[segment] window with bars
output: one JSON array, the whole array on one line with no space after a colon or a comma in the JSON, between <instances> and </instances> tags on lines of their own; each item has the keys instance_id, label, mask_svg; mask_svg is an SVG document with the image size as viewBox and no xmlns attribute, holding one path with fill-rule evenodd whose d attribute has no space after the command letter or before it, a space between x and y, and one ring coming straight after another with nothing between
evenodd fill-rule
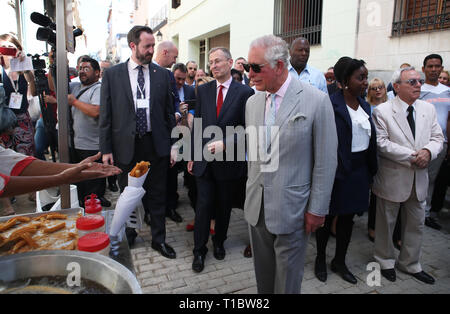
<instances>
[{"instance_id":1,"label":"window with bars","mask_svg":"<svg viewBox=\"0 0 450 314\"><path fill-rule=\"evenodd\" d=\"M448 29L450 28L450 1L444 0L395 0L394 17L392 32L392 36L400 36L406 34L437 30Z\"/></svg>"},{"instance_id":2,"label":"window with bars","mask_svg":"<svg viewBox=\"0 0 450 314\"><path fill-rule=\"evenodd\" d=\"M291 44L293 40L299 37L304 37L308 39L311 45L316 45L321 44L322 24L322 16L323 0L275 0L274 23L274 34L284 39L287 43Z\"/></svg>"}]
</instances>

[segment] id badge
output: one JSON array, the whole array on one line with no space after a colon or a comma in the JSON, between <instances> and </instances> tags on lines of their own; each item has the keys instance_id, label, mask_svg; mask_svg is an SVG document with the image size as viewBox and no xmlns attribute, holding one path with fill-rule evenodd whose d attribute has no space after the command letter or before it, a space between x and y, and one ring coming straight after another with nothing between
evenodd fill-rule
<instances>
[{"instance_id":1,"label":"id badge","mask_svg":"<svg viewBox=\"0 0 450 314\"><path fill-rule=\"evenodd\" d=\"M21 107L23 96L23 95L19 93L14 93L14 92L10 94L9 108L14 109L20 109Z\"/></svg>"},{"instance_id":2,"label":"id badge","mask_svg":"<svg viewBox=\"0 0 450 314\"><path fill-rule=\"evenodd\" d=\"M147 99L137 99L136 101L136 105L138 109L142 108L145 109L149 108L149 100Z\"/></svg>"}]
</instances>

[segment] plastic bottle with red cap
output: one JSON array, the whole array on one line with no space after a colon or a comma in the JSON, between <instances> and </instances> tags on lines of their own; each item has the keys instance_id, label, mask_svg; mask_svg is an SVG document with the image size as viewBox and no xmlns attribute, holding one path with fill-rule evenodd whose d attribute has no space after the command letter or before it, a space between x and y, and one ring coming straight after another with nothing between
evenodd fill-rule
<instances>
[{"instance_id":1,"label":"plastic bottle with red cap","mask_svg":"<svg viewBox=\"0 0 450 314\"><path fill-rule=\"evenodd\" d=\"M76 221L76 227L78 231L79 236L81 237L87 234L95 232L105 232L105 220L103 216L99 215L86 215L88 216L83 216L78 218Z\"/></svg>"},{"instance_id":2,"label":"plastic bottle with red cap","mask_svg":"<svg viewBox=\"0 0 450 314\"><path fill-rule=\"evenodd\" d=\"M81 251L101 254L105 256L109 256L110 246L110 241L109 237L106 233L100 232L94 232L83 236L78 239L78 250Z\"/></svg>"},{"instance_id":3,"label":"plastic bottle with red cap","mask_svg":"<svg viewBox=\"0 0 450 314\"><path fill-rule=\"evenodd\" d=\"M85 215L100 215L102 211L102 208L100 200L98 199L96 194L92 194L90 195L85 197Z\"/></svg>"}]
</instances>

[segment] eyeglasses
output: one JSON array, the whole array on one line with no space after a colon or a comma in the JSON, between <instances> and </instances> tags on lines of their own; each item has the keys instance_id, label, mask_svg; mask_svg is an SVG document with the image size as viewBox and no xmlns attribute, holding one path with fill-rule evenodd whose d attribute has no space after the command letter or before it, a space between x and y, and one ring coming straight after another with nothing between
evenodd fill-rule
<instances>
[{"instance_id":1,"label":"eyeglasses","mask_svg":"<svg viewBox=\"0 0 450 314\"><path fill-rule=\"evenodd\" d=\"M243 66L246 72L250 72L250 67L255 73L259 73L261 72L261 68L268 64L267 63L265 64L243 64Z\"/></svg>"},{"instance_id":2,"label":"eyeglasses","mask_svg":"<svg viewBox=\"0 0 450 314\"><path fill-rule=\"evenodd\" d=\"M370 90L375 91L381 90L384 89L384 86L378 86L376 87L371 87Z\"/></svg>"},{"instance_id":3,"label":"eyeglasses","mask_svg":"<svg viewBox=\"0 0 450 314\"><path fill-rule=\"evenodd\" d=\"M420 79L408 79L410 80L400 81L400 83L407 83L411 86L416 86L418 82L419 83L421 84L419 85L423 85L425 81L426 80Z\"/></svg>"},{"instance_id":4,"label":"eyeglasses","mask_svg":"<svg viewBox=\"0 0 450 314\"><path fill-rule=\"evenodd\" d=\"M222 59L215 59L217 60L210 61L208 62L209 66L212 66L226 60Z\"/></svg>"}]
</instances>

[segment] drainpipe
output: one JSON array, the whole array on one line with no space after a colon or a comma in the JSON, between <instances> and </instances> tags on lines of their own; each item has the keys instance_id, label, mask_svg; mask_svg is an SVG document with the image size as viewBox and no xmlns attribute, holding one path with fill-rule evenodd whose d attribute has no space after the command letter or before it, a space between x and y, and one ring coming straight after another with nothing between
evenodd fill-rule
<instances>
[{"instance_id":1,"label":"drainpipe","mask_svg":"<svg viewBox=\"0 0 450 314\"><path fill-rule=\"evenodd\" d=\"M356 23L356 28L355 41L354 54L354 58L357 58L358 46L359 28L360 23L361 7L361 0L358 0L357 12Z\"/></svg>"},{"instance_id":2,"label":"drainpipe","mask_svg":"<svg viewBox=\"0 0 450 314\"><path fill-rule=\"evenodd\" d=\"M22 24L21 7L20 0L15 0L15 5L14 3L16 17L17 31L17 37L20 43L21 42L23 45L22 36ZM12 1L11 2L12 4Z\"/></svg>"}]
</instances>

